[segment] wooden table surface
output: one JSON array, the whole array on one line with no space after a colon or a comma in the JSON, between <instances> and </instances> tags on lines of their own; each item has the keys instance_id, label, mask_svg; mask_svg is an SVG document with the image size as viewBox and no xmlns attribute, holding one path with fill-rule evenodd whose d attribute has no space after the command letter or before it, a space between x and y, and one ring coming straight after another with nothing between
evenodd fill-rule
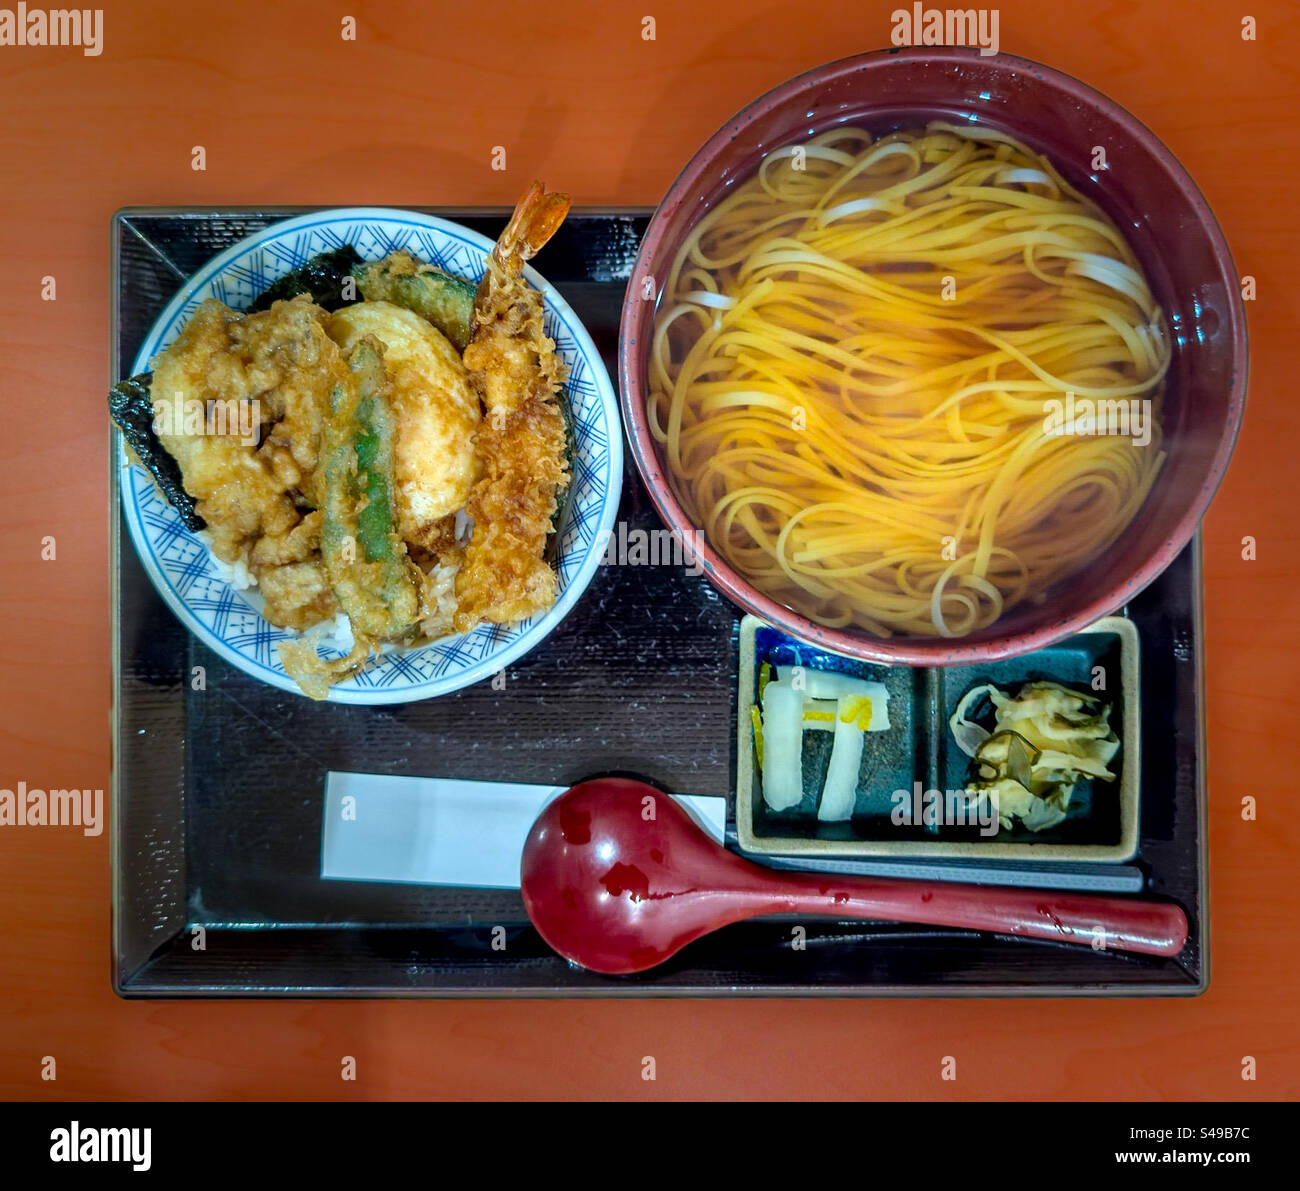
<instances>
[{"instance_id":1,"label":"wooden table surface","mask_svg":"<svg viewBox=\"0 0 1300 1191\"><path fill-rule=\"evenodd\" d=\"M482 1003L466 1002L122 1002L111 992L109 841L69 829L0 826L0 1095L9 1098L835 1097L902 1098L1294 1098L1300 1091L1297 732L1300 658L1300 458L1297 454L1300 142L1300 11L1284 0L1163 4L1018 0L1000 5L999 48L1048 63L1108 93L1158 133L1198 181L1225 228L1239 273L1255 277L1258 297L1247 305L1253 367L1246 423L1230 472L1204 524L1213 981L1196 1000ZM891 4L568 0L453 6L348 0L336 5L200 1L109 5L100 56L69 48L0 46L0 657L0 787L109 787L108 361L109 216L124 204L507 204L535 174L589 204L653 204L705 136L752 97L816 63L889 43ZM357 1081L340 1080L341 1056L357 1057ZM356 41L340 36L346 13L357 17ZM491 169L493 146L506 147L506 171ZM944 1056L956 1058L956 1080L940 1079ZM55 1056L57 1080L41 1079L44 1056ZM206 171L191 169L194 146L205 147ZM1243 560L1244 536L1256 539L1257 559ZM655 1057L656 1080L642 1079L644 1057ZM1258 22L1254 41L1241 36L1247 14Z\"/></svg>"}]
</instances>

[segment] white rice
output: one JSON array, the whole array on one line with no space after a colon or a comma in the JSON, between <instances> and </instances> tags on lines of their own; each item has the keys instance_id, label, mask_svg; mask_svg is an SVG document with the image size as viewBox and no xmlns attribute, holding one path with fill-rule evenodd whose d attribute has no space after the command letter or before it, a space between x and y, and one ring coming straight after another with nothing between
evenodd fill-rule
<instances>
[{"instance_id":1,"label":"white rice","mask_svg":"<svg viewBox=\"0 0 1300 1191\"><path fill-rule=\"evenodd\" d=\"M215 575L237 591L245 591L257 586L257 579L242 558L230 565L213 554L210 532L206 529L197 532L195 536L204 543L208 550L210 567Z\"/></svg>"},{"instance_id":2,"label":"white rice","mask_svg":"<svg viewBox=\"0 0 1300 1191\"><path fill-rule=\"evenodd\" d=\"M300 635L302 639L312 642L317 648L334 649L345 654L353 649L355 642L350 619L345 613L339 612L334 618L324 621L305 630Z\"/></svg>"}]
</instances>

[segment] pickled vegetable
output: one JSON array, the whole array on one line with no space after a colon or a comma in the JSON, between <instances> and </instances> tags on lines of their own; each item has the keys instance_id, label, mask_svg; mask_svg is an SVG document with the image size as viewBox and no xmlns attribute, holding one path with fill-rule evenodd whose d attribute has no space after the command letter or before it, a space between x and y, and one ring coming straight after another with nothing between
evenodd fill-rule
<instances>
[{"instance_id":1,"label":"pickled vegetable","mask_svg":"<svg viewBox=\"0 0 1300 1191\"><path fill-rule=\"evenodd\" d=\"M836 672L796 668L796 675L779 678L766 660L760 666L757 684L762 713L751 707L764 798L771 810L794 808L803 798L802 752L804 731L821 730L833 732L831 756L817 811L820 821L844 821L852 816L865 746L865 732L889 730L888 692L884 685Z\"/></svg>"},{"instance_id":2,"label":"pickled vegetable","mask_svg":"<svg viewBox=\"0 0 1300 1191\"><path fill-rule=\"evenodd\" d=\"M771 682L766 687L762 702L764 753L761 768L763 797L773 811L788 810L802 801L803 693L794 689L789 682Z\"/></svg>"},{"instance_id":3,"label":"pickled vegetable","mask_svg":"<svg viewBox=\"0 0 1300 1191\"><path fill-rule=\"evenodd\" d=\"M839 713L835 721L832 751L818 811L818 820L825 822L845 821L852 817L865 741L865 727L859 724L860 710L853 703L863 697L854 695L842 695L839 699Z\"/></svg>"},{"instance_id":4,"label":"pickled vegetable","mask_svg":"<svg viewBox=\"0 0 1300 1191\"><path fill-rule=\"evenodd\" d=\"M1109 723L1110 705L1095 696L1046 681L1025 683L1014 698L990 683L974 687L963 696L949 721L957 745L973 758L971 790L976 797L993 802L1002 828L1009 828L1017 818L1029 831L1042 831L1065 820L1075 786L1085 776L1111 781L1116 775L1107 767L1119 748L1118 739ZM986 694L996 708L993 732L968 717Z\"/></svg>"}]
</instances>

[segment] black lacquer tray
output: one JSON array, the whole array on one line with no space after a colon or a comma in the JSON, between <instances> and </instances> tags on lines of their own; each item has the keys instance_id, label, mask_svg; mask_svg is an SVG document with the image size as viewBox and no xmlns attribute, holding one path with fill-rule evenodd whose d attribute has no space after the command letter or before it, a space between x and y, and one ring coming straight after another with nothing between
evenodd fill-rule
<instances>
[{"instance_id":1,"label":"black lacquer tray","mask_svg":"<svg viewBox=\"0 0 1300 1191\"><path fill-rule=\"evenodd\" d=\"M1143 770L1139 866L1151 895L1176 899L1189 914L1190 941L1177 959L1158 959L939 928L863 923L808 922L806 947L792 949L790 922L771 918L733 926L689 947L667 965L638 977L611 979L584 972L555 956L531 929L517 891L326 881L319 878L324 776L329 770L565 784L603 772L633 773L672 790L733 798L739 610L681 567L602 567L572 613L540 646L510 668L504 692L486 682L443 698L393 707L316 704L249 678L194 641L155 593L125 532L112 465L114 724L113 816L114 986L126 996L1088 995L1197 994L1208 984L1204 754L1199 546L1195 541L1126 611L1142 637ZM151 323L192 271L243 236L302 210L139 209L113 217L113 380L126 374ZM614 375L618 315L646 215L628 211L577 211L567 221L538 264L586 324ZM631 527L659 528L654 509L629 463L619 517ZM434 212L495 237L507 212L438 209ZM193 691L187 679L196 664L207 668L207 690ZM491 946L496 926L505 927L506 949Z\"/></svg>"}]
</instances>

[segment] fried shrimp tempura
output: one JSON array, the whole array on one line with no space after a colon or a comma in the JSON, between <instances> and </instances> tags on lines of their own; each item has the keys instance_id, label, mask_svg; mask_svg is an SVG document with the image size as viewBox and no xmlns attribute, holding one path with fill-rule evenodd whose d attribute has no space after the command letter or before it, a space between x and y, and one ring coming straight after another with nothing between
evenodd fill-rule
<instances>
[{"instance_id":1,"label":"fried shrimp tempura","mask_svg":"<svg viewBox=\"0 0 1300 1191\"><path fill-rule=\"evenodd\" d=\"M487 271L476 295L473 336L462 358L486 411L474 445L480 472L465 509L474 526L456 581L455 630L465 632L481 621L502 624L523 620L554 605L558 579L543 555L560 494L571 480L566 459L566 430L556 393L568 373L543 329L543 298L522 277L522 267L553 235L570 208L568 195L549 193L536 181L520 200L511 219L488 260Z\"/></svg>"}]
</instances>

